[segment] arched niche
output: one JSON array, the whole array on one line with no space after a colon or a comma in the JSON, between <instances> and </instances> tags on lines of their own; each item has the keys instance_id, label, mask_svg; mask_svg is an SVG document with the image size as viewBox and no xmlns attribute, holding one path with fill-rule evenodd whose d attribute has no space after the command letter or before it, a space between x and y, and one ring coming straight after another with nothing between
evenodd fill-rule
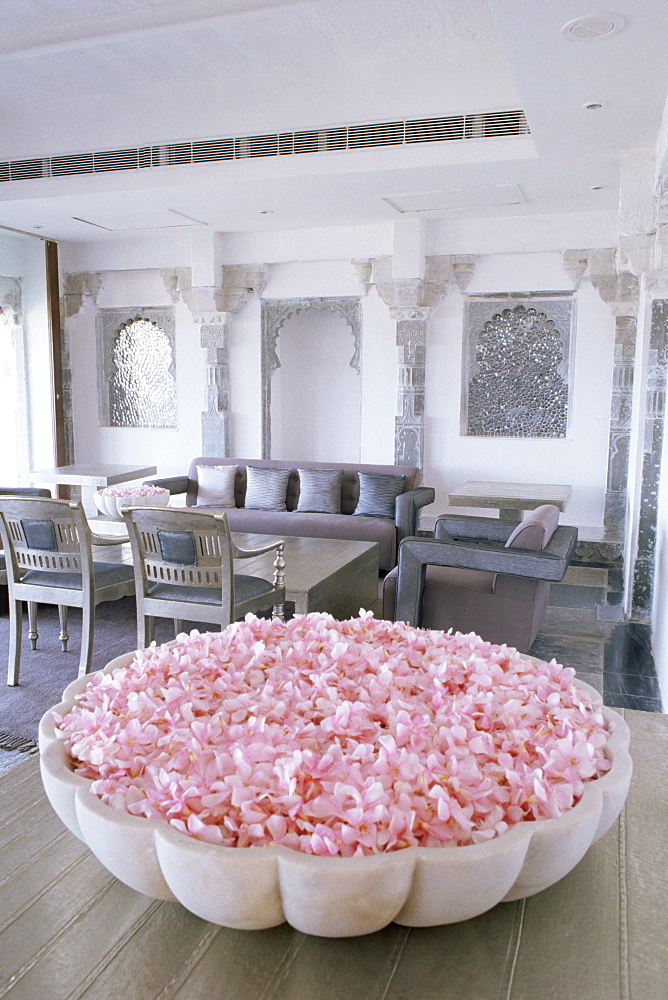
<instances>
[{"instance_id":1,"label":"arched niche","mask_svg":"<svg viewBox=\"0 0 668 1000\"><path fill-rule=\"evenodd\" d=\"M330 446L326 455L313 455L312 460L359 461L361 410L361 302L359 298L343 297L339 298L304 298L288 300L262 300L262 456L309 460L313 454L309 434L318 435L320 421L327 419ZM280 446L289 448L291 439L297 434L302 446L298 452L278 456L272 450L272 422L275 426L276 415L272 411L272 383L279 398L277 409L283 422ZM294 433L284 430L287 421L294 421ZM282 378L279 394L276 378Z\"/></svg>"}]
</instances>

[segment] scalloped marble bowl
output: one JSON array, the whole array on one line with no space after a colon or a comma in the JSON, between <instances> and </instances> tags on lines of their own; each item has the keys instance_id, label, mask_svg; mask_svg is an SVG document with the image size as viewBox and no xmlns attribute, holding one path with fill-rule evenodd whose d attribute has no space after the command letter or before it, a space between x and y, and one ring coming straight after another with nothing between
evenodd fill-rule
<instances>
[{"instance_id":1,"label":"scalloped marble bowl","mask_svg":"<svg viewBox=\"0 0 668 1000\"><path fill-rule=\"evenodd\" d=\"M119 521L123 520L120 508L124 506L168 506L170 498L170 494L168 490L160 488L160 492L149 495L106 495L100 490L94 494L95 503L100 513Z\"/></svg>"},{"instance_id":2,"label":"scalloped marble bowl","mask_svg":"<svg viewBox=\"0 0 668 1000\"><path fill-rule=\"evenodd\" d=\"M285 921L304 933L328 937L355 936L377 931L391 922L418 928L471 919L500 903L536 894L559 880L574 868L592 844L607 831L620 813L628 791L632 772L628 727L618 712L602 707L611 734L605 751L613 766L602 777L587 783L580 801L560 818L519 823L499 837L485 843L449 848L410 847L396 852L356 858L320 857L280 847L234 848L208 844L175 831L164 820L151 820L114 809L89 792L90 781L72 772L64 742L56 737L53 713L67 713L90 679L91 674L76 680L65 689L62 702L42 716L39 736L42 780L51 805L68 829L83 841L110 872L129 887L156 899L177 900L195 915L219 925L247 930L273 927ZM105 672L127 665L135 654L126 654L108 663ZM577 682L601 705L600 695L583 682Z\"/></svg>"}]
</instances>

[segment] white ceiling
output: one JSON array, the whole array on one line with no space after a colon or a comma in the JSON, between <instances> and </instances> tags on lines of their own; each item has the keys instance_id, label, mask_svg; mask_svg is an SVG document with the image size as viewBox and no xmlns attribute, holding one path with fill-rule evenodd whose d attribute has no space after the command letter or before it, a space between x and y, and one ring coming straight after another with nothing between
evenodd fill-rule
<instances>
[{"instance_id":1,"label":"white ceiling","mask_svg":"<svg viewBox=\"0 0 668 1000\"><path fill-rule=\"evenodd\" d=\"M668 4L661 0L462 0L2 0L0 7L0 162L230 136L251 136L358 123L416 119L518 108L525 110L532 136L331 152L0 183L0 224L58 240L91 241L182 228L234 232L377 223L417 214L438 219L617 211L622 151L656 148L668 89ZM591 41L566 38L561 29L575 18L615 14L616 31ZM597 111L582 108L591 101L603 105Z\"/></svg>"}]
</instances>

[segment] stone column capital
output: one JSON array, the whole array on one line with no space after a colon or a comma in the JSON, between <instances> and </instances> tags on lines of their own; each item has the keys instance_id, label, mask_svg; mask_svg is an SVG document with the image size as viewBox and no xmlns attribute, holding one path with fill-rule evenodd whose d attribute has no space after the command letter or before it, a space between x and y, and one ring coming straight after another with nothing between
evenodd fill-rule
<instances>
[{"instance_id":1,"label":"stone column capital","mask_svg":"<svg viewBox=\"0 0 668 1000\"><path fill-rule=\"evenodd\" d=\"M95 305L103 282L102 272L89 272L87 273L72 273L64 275L64 288L62 298L62 312L65 319L70 318L78 314L82 307L85 300L91 301Z\"/></svg>"},{"instance_id":2,"label":"stone column capital","mask_svg":"<svg viewBox=\"0 0 668 1000\"><path fill-rule=\"evenodd\" d=\"M461 293L465 294L474 275L477 259L476 255L456 255L451 258L452 273Z\"/></svg>"},{"instance_id":3,"label":"stone column capital","mask_svg":"<svg viewBox=\"0 0 668 1000\"><path fill-rule=\"evenodd\" d=\"M224 265L222 269L222 287L225 312L234 313L246 303L253 294L260 297L266 286L268 277L268 266L265 262L260 264Z\"/></svg>"},{"instance_id":4,"label":"stone column capital","mask_svg":"<svg viewBox=\"0 0 668 1000\"><path fill-rule=\"evenodd\" d=\"M365 296L368 292L372 282L373 264L373 260L369 258L364 259L354 259L350 261L353 268L356 279Z\"/></svg>"},{"instance_id":5,"label":"stone column capital","mask_svg":"<svg viewBox=\"0 0 668 1000\"><path fill-rule=\"evenodd\" d=\"M183 298L183 294L192 288L192 273L189 267L184 268L162 269L160 273L165 288L169 295L172 302L175 303Z\"/></svg>"},{"instance_id":6,"label":"stone column capital","mask_svg":"<svg viewBox=\"0 0 668 1000\"><path fill-rule=\"evenodd\" d=\"M565 250L562 254L562 261L564 269L566 273L576 289L579 288L580 284L588 265L588 251L584 250Z\"/></svg>"},{"instance_id":7,"label":"stone column capital","mask_svg":"<svg viewBox=\"0 0 668 1000\"><path fill-rule=\"evenodd\" d=\"M381 298L389 308L392 318L397 321L410 320L426 321L435 306L446 293L449 283L453 276L451 258L446 256L426 257L425 278L393 278L391 271L391 257L377 258L373 263L373 281Z\"/></svg>"},{"instance_id":8,"label":"stone column capital","mask_svg":"<svg viewBox=\"0 0 668 1000\"><path fill-rule=\"evenodd\" d=\"M219 287L192 287L187 289L182 289L183 300L190 310L196 323L211 324L225 324L227 317L224 301L223 290Z\"/></svg>"}]
</instances>

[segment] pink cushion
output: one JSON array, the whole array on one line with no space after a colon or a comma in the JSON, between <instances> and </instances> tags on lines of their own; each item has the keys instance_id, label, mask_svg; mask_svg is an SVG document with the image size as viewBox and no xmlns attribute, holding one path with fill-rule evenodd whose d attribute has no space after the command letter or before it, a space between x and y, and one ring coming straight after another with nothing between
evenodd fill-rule
<instances>
[{"instance_id":1,"label":"pink cushion","mask_svg":"<svg viewBox=\"0 0 668 1000\"><path fill-rule=\"evenodd\" d=\"M506 543L506 548L519 548L536 551L543 550L550 540L558 524L559 516L559 510L555 505L545 504L529 512L512 533Z\"/></svg>"}]
</instances>

